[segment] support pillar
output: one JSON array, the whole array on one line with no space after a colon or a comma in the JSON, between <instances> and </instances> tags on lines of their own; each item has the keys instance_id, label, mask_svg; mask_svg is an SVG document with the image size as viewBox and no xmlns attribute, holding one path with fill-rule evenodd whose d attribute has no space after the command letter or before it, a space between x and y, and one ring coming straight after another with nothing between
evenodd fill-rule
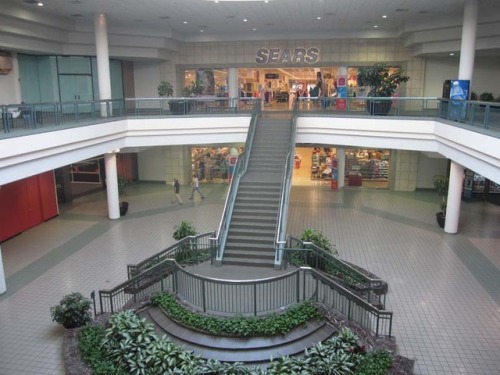
<instances>
[{"instance_id":1,"label":"support pillar","mask_svg":"<svg viewBox=\"0 0 500 375\"><path fill-rule=\"evenodd\" d=\"M460 213L461 200L463 181L464 167L452 160L450 167L450 171L448 192L445 225L444 229L446 233L455 234L458 230L458 225Z\"/></svg>"},{"instance_id":2,"label":"support pillar","mask_svg":"<svg viewBox=\"0 0 500 375\"><path fill-rule=\"evenodd\" d=\"M229 94L229 98L239 98L240 96L240 91L238 81L238 72L237 68L229 68L228 71L228 78ZM231 103L231 106L236 106L236 103Z\"/></svg>"},{"instance_id":3,"label":"support pillar","mask_svg":"<svg viewBox=\"0 0 500 375\"><path fill-rule=\"evenodd\" d=\"M0 295L6 292L6 282L4 270L3 265L2 253L1 248L1 244L0 247Z\"/></svg>"},{"instance_id":4,"label":"support pillar","mask_svg":"<svg viewBox=\"0 0 500 375\"><path fill-rule=\"evenodd\" d=\"M478 10L478 0L466 0L464 6L464 11L462 32L459 71L458 79L462 80L471 80L473 74L475 54L475 46L477 26ZM457 163L451 160L446 214L445 228L444 229L446 233L457 234L460 213L461 199L463 184L463 179L464 167Z\"/></svg>"},{"instance_id":5,"label":"support pillar","mask_svg":"<svg viewBox=\"0 0 500 375\"><path fill-rule=\"evenodd\" d=\"M107 198L108 206L108 214L110 219L116 219L120 218L119 200L118 187L118 179L116 157L116 153L106 153L104 156L105 161L106 179Z\"/></svg>"},{"instance_id":6,"label":"support pillar","mask_svg":"<svg viewBox=\"0 0 500 375\"><path fill-rule=\"evenodd\" d=\"M336 147L336 156L338 163L338 189L340 189L344 187L345 183L345 148Z\"/></svg>"},{"instance_id":7,"label":"support pillar","mask_svg":"<svg viewBox=\"0 0 500 375\"><path fill-rule=\"evenodd\" d=\"M478 0L465 0L464 9L460 55L459 72L458 78L461 80L472 80L474 66L476 34L477 30L478 6Z\"/></svg>"},{"instance_id":8,"label":"support pillar","mask_svg":"<svg viewBox=\"0 0 500 375\"><path fill-rule=\"evenodd\" d=\"M105 14L99 13L94 16L95 39L96 47L96 55L98 79L99 95L100 100L104 100L111 99L111 86L108 43L107 28L107 22ZM107 117L108 113L106 109L106 105L102 102L101 107L101 117ZM111 107L110 109L110 115L111 113Z\"/></svg>"}]
</instances>

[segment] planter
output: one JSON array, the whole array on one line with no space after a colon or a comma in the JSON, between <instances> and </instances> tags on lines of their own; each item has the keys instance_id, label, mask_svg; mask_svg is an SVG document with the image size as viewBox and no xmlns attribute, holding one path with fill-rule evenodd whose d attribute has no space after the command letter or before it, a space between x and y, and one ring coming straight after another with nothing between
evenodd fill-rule
<instances>
[{"instance_id":1,"label":"planter","mask_svg":"<svg viewBox=\"0 0 500 375\"><path fill-rule=\"evenodd\" d=\"M437 214L436 212L436 217L438 225L442 228L444 228L445 224L445 220L446 218L444 213L442 212L438 212Z\"/></svg>"},{"instance_id":2,"label":"planter","mask_svg":"<svg viewBox=\"0 0 500 375\"><path fill-rule=\"evenodd\" d=\"M367 111L372 115L386 115L390 112L392 105L392 101L390 100L367 100L366 107L367 107Z\"/></svg>"},{"instance_id":3,"label":"planter","mask_svg":"<svg viewBox=\"0 0 500 375\"><path fill-rule=\"evenodd\" d=\"M129 202L120 202L120 206L119 204L120 210L120 216L123 216L127 214L129 206Z\"/></svg>"},{"instance_id":4,"label":"planter","mask_svg":"<svg viewBox=\"0 0 500 375\"><path fill-rule=\"evenodd\" d=\"M171 113L177 115L181 115L188 114L190 111L192 106L192 102L190 101L170 101L169 104Z\"/></svg>"}]
</instances>

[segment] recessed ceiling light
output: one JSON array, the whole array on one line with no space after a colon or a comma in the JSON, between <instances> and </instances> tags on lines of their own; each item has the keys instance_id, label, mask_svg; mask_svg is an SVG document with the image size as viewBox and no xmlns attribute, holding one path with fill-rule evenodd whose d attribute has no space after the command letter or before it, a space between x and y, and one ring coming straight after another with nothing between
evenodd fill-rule
<instances>
[{"instance_id":1,"label":"recessed ceiling light","mask_svg":"<svg viewBox=\"0 0 500 375\"><path fill-rule=\"evenodd\" d=\"M253 27L253 31L256 31L258 29L254 28Z\"/></svg>"},{"instance_id":2,"label":"recessed ceiling light","mask_svg":"<svg viewBox=\"0 0 500 375\"><path fill-rule=\"evenodd\" d=\"M188 22L187 21L183 21L183 24L187 24Z\"/></svg>"},{"instance_id":3,"label":"recessed ceiling light","mask_svg":"<svg viewBox=\"0 0 500 375\"><path fill-rule=\"evenodd\" d=\"M247 22L248 21L246 17L245 19L244 17L243 22Z\"/></svg>"},{"instance_id":4,"label":"recessed ceiling light","mask_svg":"<svg viewBox=\"0 0 500 375\"><path fill-rule=\"evenodd\" d=\"M202 33L205 31L202 29L199 31Z\"/></svg>"},{"instance_id":5,"label":"recessed ceiling light","mask_svg":"<svg viewBox=\"0 0 500 375\"><path fill-rule=\"evenodd\" d=\"M317 20L321 20L321 17L319 16L316 17Z\"/></svg>"},{"instance_id":6,"label":"recessed ceiling light","mask_svg":"<svg viewBox=\"0 0 500 375\"><path fill-rule=\"evenodd\" d=\"M382 15L382 18L385 19L389 16L386 15Z\"/></svg>"},{"instance_id":7,"label":"recessed ceiling light","mask_svg":"<svg viewBox=\"0 0 500 375\"><path fill-rule=\"evenodd\" d=\"M44 6L44 3L43 2L39 2L38 1L37 6L42 7Z\"/></svg>"},{"instance_id":8,"label":"recessed ceiling light","mask_svg":"<svg viewBox=\"0 0 500 375\"><path fill-rule=\"evenodd\" d=\"M372 27L377 28L378 28L378 25L375 25Z\"/></svg>"},{"instance_id":9,"label":"recessed ceiling light","mask_svg":"<svg viewBox=\"0 0 500 375\"><path fill-rule=\"evenodd\" d=\"M453 56L454 56L454 53L451 53L448 55Z\"/></svg>"}]
</instances>

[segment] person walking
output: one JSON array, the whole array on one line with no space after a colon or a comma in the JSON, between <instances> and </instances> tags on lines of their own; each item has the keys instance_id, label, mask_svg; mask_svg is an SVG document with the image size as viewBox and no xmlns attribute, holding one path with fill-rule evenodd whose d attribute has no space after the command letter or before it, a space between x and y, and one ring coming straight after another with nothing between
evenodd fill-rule
<instances>
[{"instance_id":1,"label":"person walking","mask_svg":"<svg viewBox=\"0 0 500 375\"><path fill-rule=\"evenodd\" d=\"M193 176L192 189L191 197L188 199L193 200L194 198L194 194L196 190L200 195L203 200L205 197L199 188L199 182L198 178L195 173Z\"/></svg>"},{"instance_id":2,"label":"person walking","mask_svg":"<svg viewBox=\"0 0 500 375\"><path fill-rule=\"evenodd\" d=\"M173 203L177 203L181 205L183 204L183 202L179 194L180 190L180 184L176 178L174 178L173 188L174 190L174 199L170 202Z\"/></svg>"}]
</instances>

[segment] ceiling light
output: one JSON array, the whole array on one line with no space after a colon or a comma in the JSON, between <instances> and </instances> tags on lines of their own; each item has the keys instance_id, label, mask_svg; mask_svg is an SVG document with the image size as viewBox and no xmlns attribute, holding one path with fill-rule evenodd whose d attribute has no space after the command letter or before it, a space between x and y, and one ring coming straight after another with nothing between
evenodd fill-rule
<instances>
[{"instance_id":1,"label":"ceiling light","mask_svg":"<svg viewBox=\"0 0 500 375\"><path fill-rule=\"evenodd\" d=\"M389 16L386 15L382 15L382 18L385 19Z\"/></svg>"},{"instance_id":2,"label":"ceiling light","mask_svg":"<svg viewBox=\"0 0 500 375\"><path fill-rule=\"evenodd\" d=\"M321 20L321 17L319 16L315 18L317 18L317 20Z\"/></svg>"},{"instance_id":3,"label":"ceiling light","mask_svg":"<svg viewBox=\"0 0 500 375\"><path fill-rule=\"evenodd\" d=\"M243 22L247 22L248 21L245 17L243 20Z\"/></svg>"},{"instance_id":4,"label":"ceiling light","mask_svg":"<svg viewBox=\"0 0 500 375\"><path fill-rule=\"evenodd\" d=\"M372 27L377 28L378 28L378 25L375 25Z\"/></svg>"},{"instance_id":5,"label":"ceiling light","mask_svg":"<svg viewBox=\"0 0 500 375\"><path fill-rule=\"evenodd\" d=\"M448 55L453 56L454 56L454 53L451 53Z\"/></svg>"},{"instance_id":6,"label":"ceiling light","mask_svg":"<svg viewBox=\"0 0 500 375\"><path fill-rule=\"evenodd\" d=\"M188 22L187 21L183 21L183 24L187 24Z\"/></svg>"},{"instance_id":7,"label":"ceiling light","mask_svg":"<svg viewBox=\"0 0 500 375\"><path fill-rule=\"evenodd\" d=\"M40 7L44 6L44 3L43 2L39 2L36 4Z\"/></svg>"}]
</instances>

